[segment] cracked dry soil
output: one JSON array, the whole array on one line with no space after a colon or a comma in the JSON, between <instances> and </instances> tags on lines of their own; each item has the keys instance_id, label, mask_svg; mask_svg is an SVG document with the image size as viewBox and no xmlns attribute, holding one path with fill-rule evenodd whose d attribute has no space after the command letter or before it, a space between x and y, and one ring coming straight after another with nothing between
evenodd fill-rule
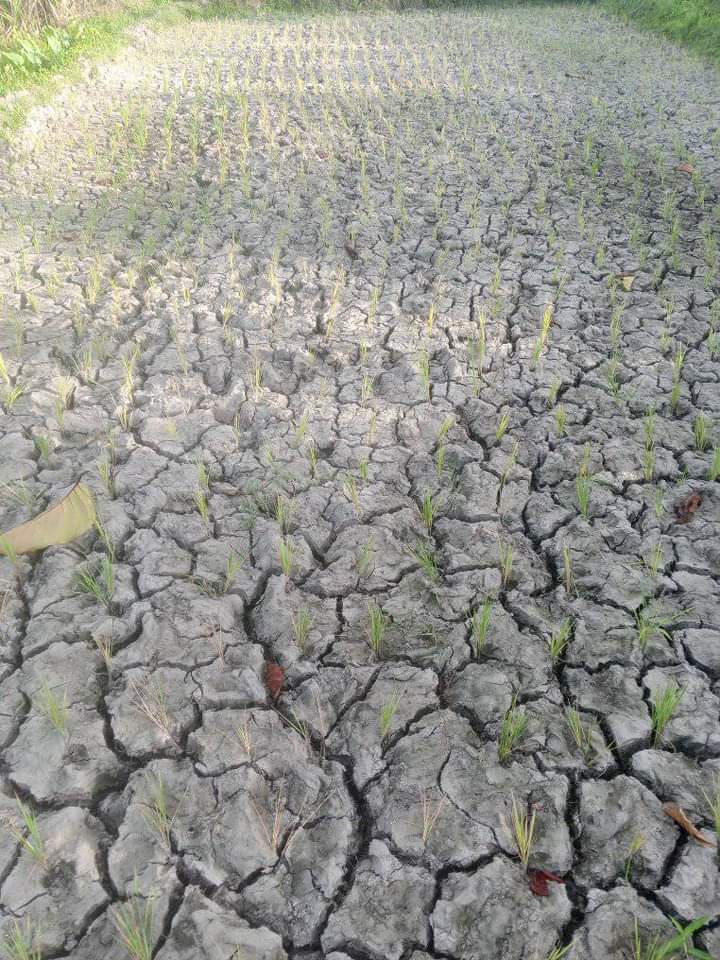
<instances>
[{"instance_id":1,"label":"cracked dry soil","mask_svg":"<svg viewBox=\"0 0 720 960\"><path fill-rule=\"evenodd\" d=\"M196 960L477 958L543 960L568 944L567 960L633 958L635 921L645 944L702 915L711 919L694 944L720 957L717 848L693 841L661 808L675 801L712 841L712 799L720 795L720 669L718 428L720 84L716 70L590 10L567 7L491 12L423 12L196 24L137 39L134 48L38 110L0 160L4 229L0 264L2 383L0 530L37 513L81 478L95 493L103 530L14 563L0 557L0 817L19 826L20 803L35 816L42 847L33 854L9 827L0 832L0 925L31 938L43 958ZM512 804L536 820L528 866L557 874L545 898L532 891L509 827ZM277 700L267 691L268 664L284 671ZM677 700L664 725L656 717L667 694ZM134 930L142 938L135 954L122 939Z\"/></svg>"}]
</instances>

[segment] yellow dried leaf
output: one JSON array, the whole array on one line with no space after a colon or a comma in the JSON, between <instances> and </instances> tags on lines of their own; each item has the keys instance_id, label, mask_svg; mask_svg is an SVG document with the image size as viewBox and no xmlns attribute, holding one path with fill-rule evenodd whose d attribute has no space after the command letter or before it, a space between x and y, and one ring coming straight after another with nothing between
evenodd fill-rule
<instances>
[{"instance_id":1,"label":"yellow dried leaf","mask_svg":"<svg viewBox=\"0 0 720 960\"><path fill-rule=\"evenodd\" d=\"M626 274L618 276L624 290L628 292L632 289L633 284L635 277L634 275Z\"/></svg>"},{"instance_id":2,"label":"yellow dried leaf","mask_svg":"<svg viewBox=\"0 0 720 960\"><path fill-rule=\"evenodd\" d=\"M81 536L95 524L96 512L93 497L89 489L83 483L77 483L68 494L57 503L33 519L0 535L0 555L25 554L44 549L50 546L67 543Z\"/></svg>"}]
</instances>

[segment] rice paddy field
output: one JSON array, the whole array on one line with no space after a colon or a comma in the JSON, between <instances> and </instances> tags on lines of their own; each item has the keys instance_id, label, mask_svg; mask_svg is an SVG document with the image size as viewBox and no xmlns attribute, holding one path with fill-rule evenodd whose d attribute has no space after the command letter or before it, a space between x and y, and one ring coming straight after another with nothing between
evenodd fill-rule
<instances>
[{"instance_id":1,"label":"rice paddy field","mask_svg":"<svg viewBox=\"0 0 720 960\"><path fill-rule=\"evenodd\" d=\"M133 46L35 108L0 157L0 530L6 533L81 488L93 498L98 521L78 539L25 554L0 536L0 958L7 960L649 960L720 957L720 271L720 75L714 66L591 7L539 7L263 16L134 29Z\"/></svg>"}]
</instances>

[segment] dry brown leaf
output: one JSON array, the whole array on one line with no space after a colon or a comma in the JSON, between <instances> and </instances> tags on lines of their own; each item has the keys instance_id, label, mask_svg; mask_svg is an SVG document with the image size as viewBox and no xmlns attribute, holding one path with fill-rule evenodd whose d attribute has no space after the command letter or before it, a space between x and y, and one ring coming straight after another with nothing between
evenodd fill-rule
<instances>
[{"instance_id":1,"label":"dry brown leaf","mask_svg":"<svg viewBox=\"0 0 720 960\"><path fill-rule=\"evenodd\" d=\"M44 549L50 546L67 543L79 537L92 527L96 521L96 512L93 497L89 489L83 483L77 483L68 494L50 508L31 520L0 535L0 555L14 554L21 555Z\"/></svg>"},{"instance_id":2,"label":"dry brown leaf","mask_svg":"<svg viewBox=\"0 0 720 960\"><path fill-rule=\"evenodd\" d=\"M705 846L714 846L714 844L704 836L700 832L691 822L681 807L674 803L668 802L663 804L663 811L678 823L680 827L684 830L699 843Z\"/></svg>"},{"instance_id":3,"label":"dry brown leaf","mask_svg":"<svg viewBox=\"0 0 720 960\"><path fill-rule=\"evenodd\" d=\"M632 289L633 283L635 279L635 275L629 274L622 274L617 276L624 290L628 292Z\"/></svg>"},{"instance_id":4,"label":"dry brown leaf","mask_svg":"<svg viewBox=\"0 0 720 960\"><path fill-rule=\"evenodd\" d=\"M694 172L694 166L688 162L684 162L677 165L675 169L679 172L685 173L691 176Z\"/></svg>"},{"instance_id":5,"label":"dry brown leaf","mask_svg":"<svg viewBox=\"0 0 720 960\"><path fill-rule=\"evenodd\" d=\"M273 700L276 701L283 689L284 683L284 673L280 665L274 662L267 662L265 666L265 681L266 687Z\"/></svg>"},{"instance_id":6,"label":"dry brown leaf","mask_svg":"<svg viewBox=\"0 0 720 960\"><path fill-rule=\"evenodd\" d=\"M678 523L687 523L700 506L702 502L701 496L697 493L693 493L675 505L675 512Z\"/></svg>"},{"instance_id":7,"label":"dry brown leaf","mask_svg":"<svg viewBox=\"0 0 720 960\"><path fill-rule=\"evenodd\" d=\"M547 870L541 869L528 868L527 872L528 880L531 892L536 896L541 897L546 897L550 895L549 883L565 884L565 882L561 877Z\"/></svg>"}]
</instances>

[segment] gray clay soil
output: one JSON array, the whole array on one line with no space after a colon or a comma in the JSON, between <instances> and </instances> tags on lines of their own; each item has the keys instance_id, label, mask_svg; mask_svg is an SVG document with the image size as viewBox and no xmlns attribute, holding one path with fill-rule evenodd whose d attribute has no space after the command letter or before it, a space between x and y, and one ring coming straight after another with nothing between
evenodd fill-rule
<instances>
[{"instance_id":1,"label":"gray clay soil","mask_svg":"<svg viewBox=\"0 0 720 960\"><path fill-rule=\"evenodd\" d=\"M720 804L720 474L719 74L711 67L586 8L521 9L200 23L136 37L132 48L39 108L0 159L3 232L0 262L0 530L35 515L81 479L94 491L103 528L72 544L0 564L0 920L6 938L24 935L46 958L164 960L386 960L544 960L569 943L568 960L635 959L635 924L642 944L672 935L671 919L713 918L695 944L720 957L720 891L712 803ZM526 874L511 828L512 805L536 823ZM662 810L677 802L711 844L695 842ZM35 815L41 848L20 827L20 806ZM537 869L558 875L543 897ZM123 945L133 926L143 953Z\"/></svg>"}]
</instances>

